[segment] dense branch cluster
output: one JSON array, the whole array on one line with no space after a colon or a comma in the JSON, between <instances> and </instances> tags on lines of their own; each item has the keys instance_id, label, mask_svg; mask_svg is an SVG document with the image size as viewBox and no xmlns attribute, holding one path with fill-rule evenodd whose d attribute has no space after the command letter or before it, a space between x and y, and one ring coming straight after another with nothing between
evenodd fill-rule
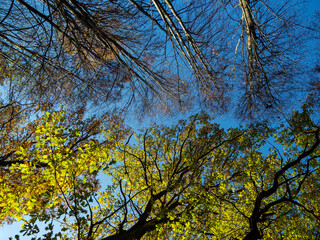
<instances>
[{"instance_id":1,"label":"dense branch cluster","mask_svg":"<svg viewBox=\"0 0 320 240\"><path fill-rule=\"evenodd\" d=\"M306 25L296 15L294 3L287 1L275 3L271 1L209 1L205 0L185 2L157 1L104 1L52 0L48 1L26 0L4 2L0 10L0 30L1 56L3 83L7 86L11 101L56 105L61 102L81 105L92 104L104 105L106 110L114 107L128 109L137 104L143 112L150 112L158 106L164 111L171 111L199 105L220 112L228 110L233 105L238 105L236 112L243 118L255 119L260 113L279 113L293 100L292 93L302 88L303 68L303 57L306 52L305 46L318 34L317 30Z\"/></svg>"},{"instance_id":2,"label":"dense branch cluster","mask_svg":"<svg viewBox=\"0 0 320 240\"><path fill-rule=\"evenodd\" d=\"M310 107L305 106L301 112L294 112L286 127L272 128L266 122L241 128L223 129L204 113L193 116L170 127L154 125L140 133L135 134L123 128L121 121L107 120L109 128L101 128L101 123L87 125L83 123L71 124L64 113L55 112L42 117L33 131L35 124L30 125L28 139L22 143L1 159L1 183L4 187L0 193L3 200L0 206L2 222L24 219L24 215L29 216L22 229L22 234L36 236L39 232L39 221L51 225L43 235L50 239L62 237L69 239L157 239L208 238L219 239L229 237L237 239L291 239L297 236L318 237L319 230L320 210L317 203L319 199L319 154L320 148L319 127L310 116ZM62 231L54 235L53 223L61 223ZM261 150L269 146L269 151ZM97 136L103 133L105 138Z\"/></svg>"}]
</instances>

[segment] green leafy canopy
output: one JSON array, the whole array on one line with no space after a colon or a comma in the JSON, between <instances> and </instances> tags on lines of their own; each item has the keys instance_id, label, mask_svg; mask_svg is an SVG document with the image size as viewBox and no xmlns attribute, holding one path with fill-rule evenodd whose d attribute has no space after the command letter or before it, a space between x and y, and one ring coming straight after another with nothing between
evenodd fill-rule
<instances>
[{"instance_id":1,"label":"green leafy canopy","mask_svg":"<svg viewBox=\"0 0 320 240\"><path fill-rule=\"evenodd\" d=\"M1 219L25 220L22 231L24 235L39 235L38 222L47 223L44 239L62 238L67 239L250 239L305 239L316 238L319 231L319 153L319 126L312 121L310 109L305 106L301 112L294 112L288 124L272 129L268 123L263 123L228 129L223 129L204 113L197 114L170 127L153 124L146 130L132 134L120 124L114 123L99 131L105 138L90 138L80 141L84 136L79 128L67 127L66 113L60 112L48 113L40 119L38 125L33 133L35 141L31 144L19 147L15 153L18 160L2 171L1 178ZM58 222L62 231L53 235Z\"/></svg>"}]
</instances>

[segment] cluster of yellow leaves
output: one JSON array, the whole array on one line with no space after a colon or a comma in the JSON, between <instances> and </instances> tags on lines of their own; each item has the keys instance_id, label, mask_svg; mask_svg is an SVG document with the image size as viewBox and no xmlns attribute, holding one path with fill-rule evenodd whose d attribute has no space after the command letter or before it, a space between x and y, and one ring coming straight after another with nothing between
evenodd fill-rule
<instances>
[{"instance_id":1,"label":"cluster of yellow leaves","mask_svg":"<svg viewBox=\"0 0 320 240\"><path fill-rule=\"evenodd\" d=\"M3 175L0 181L3 187L0 192L0 197L1 219L8 217L19 220L27 214L41 210L53 208L60 204L65 204L74 192L84 195L91 192L96 191L99 186L96 177L97 173L104 165L107 161L108 157L108 151L99 145L97 141L93 140L80 141L82 136L79 129L69 129L64 125L66 121L64 112L55 112L51 114L48 113L40 119L34 133L35 141L32 145L21 146L16 152L16 156L15 163L8 167L7 174Z\"/></svg>"},{"instance_id":2,"label":"cluster of yellow leaves","mask_svg":"<svg viewBox=\"0 0 320 240\"><path fill-rule=\"evenodd\" d=\"M258 218L257 224L265 239L283 238L288 239L308 239L320 227L316 218L320 212L318 204L320 197L319 149L317 145L311 154L283 172L279 173L284 166L293 162L316 142L315 128L305 112L296 114L295 118L303 123L273 129L266 123L224 130L206 114L196 115L171 127L153 125L142 133L134 135L135 139L121 140L130 133L122 126L121 121L117 120L104 130L104 139L108 147L93 139L78 141L83 138L79 129L66 127L65 114L61 112L43 115L35 130L35 143L22 145L16 153L19 161L11 165L0 180L4 187L0 192L0 196L3 200L1 206L1 219L10 216L17 219L33 212L51 210L51 216L59 215L55 209L59 209L71 219L63 221L63 226L76 237L81 238L90 231L90 227L94 225L91 237L99 238L117 234L122 231L128 231L139 222L147 221L154 222L159 221L155 231L147 232L142 238L147 239L202 239L209 236L213 239L233 238L240 239L245 237L251 229L250 219L257 206L264 211ZM98 178L107 175L111 182L103 189L99 189ZM264 194L272 188L277 189L269 195ZM269 143L274 135L277 142ZM146 216L146 220L141 220L141 216ZM293 201L281 201L285 198Z\"/></svg>"}]
</instances>

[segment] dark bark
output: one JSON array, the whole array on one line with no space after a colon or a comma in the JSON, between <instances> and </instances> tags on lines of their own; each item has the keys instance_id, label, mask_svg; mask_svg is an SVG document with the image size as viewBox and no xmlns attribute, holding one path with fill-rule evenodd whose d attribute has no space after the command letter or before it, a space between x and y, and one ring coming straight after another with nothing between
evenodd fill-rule
<instances>
[{"instance_id":1,"label":"dark bark","mask_svg":"<svg viewBox=\"0 0 320 240\"><path fill-rule=\"evenodd\" d=\"M138 240L140 239L148 232L155 230L157 224L164 223L168 220L164 219L159 220L153 219L153 220L142 222L136 224L131 228L129 230L125 230L118 233L114 235L101 239L102 240Z\"/></svg>"},{"instance_id":2,"label":"dark bark","mask_svg":"<svg viewBox=\"0 0 320 240\"><path fill-rule=\"evenodd\" d=\"M277 192L277 191L280 186L279 179L284 173L300 163L304 159L314 152L317 147L318 147L320 143L319 134L319 129L314 132L315 137L315 141L311 147L298 156L295 160L288 163L279 170L274 176L273 183L272 187L259 193L256 199L254 204L254 208L251 215L249 219L250 230L245 237L244 240L254 240L261 239L263 235L263 232L259 230L258 225L259 222L263 221L262 217L264 213L266 213L271 207L281 203L285 201L289 201L291 200L284 197L268 204L264 207L261 208L263 199L265 199L269 197L273 194Z\"/></svg>"}]
</instances>

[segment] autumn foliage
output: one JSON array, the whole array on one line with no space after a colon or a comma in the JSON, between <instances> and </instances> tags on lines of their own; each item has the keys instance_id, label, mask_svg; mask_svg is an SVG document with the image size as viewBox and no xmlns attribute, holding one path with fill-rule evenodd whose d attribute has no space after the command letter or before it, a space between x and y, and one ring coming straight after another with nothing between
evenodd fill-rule
<instances>
[{"instance_id":1,"label":"autumn foliage","mask_svg":"<svg viewBox=\"0 0 320 240\"><path fill-rule=\"evenodd\" d=\"M132 133L124 128L121 122L109 122L109 129L100 124L92 125L82 129L71 125L64 112L47 113L38 120L29 139L18 147L11 158L6 160L1 173L1 219L8 222L18 220L25 221L22 231L24 235L39 235L38 223L43 222L49 226L43 234L48 239L61 237L67 239L179 239L204 238L220 239L228 237L240 239L310 239L310 235L316 238L319 227L318 189L319 181L319 128L311 118L309 107L305 107L301 112L294 112L287 126L271 127L266 123L255 124L237 128L223 129L204 113L193 116L170 127L153 125L139 133ZM54 227L60 227L62 231L54 235Z\"/></svg>"},{"instance_id":2,"label":"autumn foliage","mask_svg":"<svg viewBox=\"0 0 320 240\"><path fill-rule=\"evenodd\" d=\"M319 45L319 13L307 20L304 1L284 0L279 1L265 0L138 0L9 0L0 3L0 227L17 222L21 225L20 232L12 233L16 239L48 240L61 239L95 240L230 239L320 239L319 104L319 49L311 47ZM132 129L125 124L157 114L165 117L165 124L153 124L141 129ZM222 128L213 118L224 113L245 125ZM170 116L189 116L177 121Z\"/></svg>"}]
</instances>

